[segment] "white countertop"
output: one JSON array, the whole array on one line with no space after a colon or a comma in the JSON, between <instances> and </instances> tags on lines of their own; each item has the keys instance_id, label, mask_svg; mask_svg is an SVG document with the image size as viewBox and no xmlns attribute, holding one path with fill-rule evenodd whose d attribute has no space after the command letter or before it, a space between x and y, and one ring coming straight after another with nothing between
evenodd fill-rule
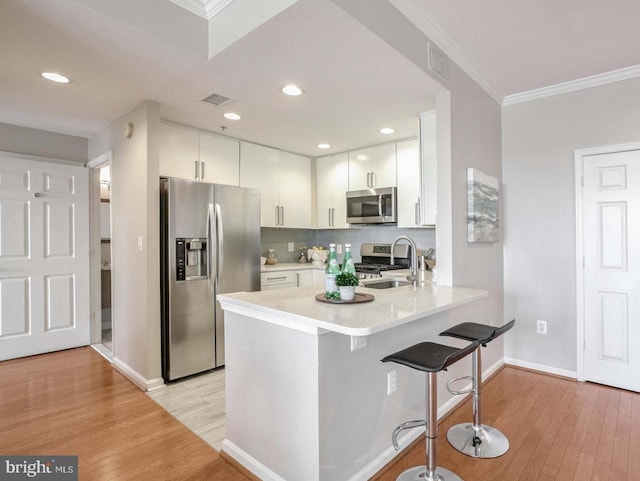
<instances>
[{"instance_id":1,"label":"white countertop","mask_svg":"<svg viewBox=\"0 0 640 481\"><path fill-rule=\"evenodd\" d=\"M371 294L375 297L371 302L348 304L333 304L315 300L315 296L323 291L321 287L295 288L253 292L243 292L220 295L217 297L225 311L233 312L301 331L317 334L332 332L355 336L367 336L489 296L487 291L475 289L434 285L429 282L425 282L416 287L410 285L387 289L375 289L357 286L356 292Z\"/></svg>"}]
</instances>

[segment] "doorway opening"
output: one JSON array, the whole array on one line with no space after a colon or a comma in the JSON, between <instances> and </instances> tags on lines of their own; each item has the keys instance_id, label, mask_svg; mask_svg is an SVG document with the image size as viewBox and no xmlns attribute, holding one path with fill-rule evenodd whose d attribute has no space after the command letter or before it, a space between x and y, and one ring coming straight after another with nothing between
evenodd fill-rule
<instances>
[{"instance_id":1,"label":"doorway opening","mask_svg":"<svg viewBox=\"0 0 640 481\"><path fill-rule=\"evenodd\" d=\"M114 356L114 337L115 323L112 314L113 272L111 233L112 229L112 212L111 208L112 194L111 170L112 166L112 152L108 152L90 161L87 165L91 169L90 198L91 279L91 346L111 362Z\"/></svg>"},{"instance_id":2,"label":"doorway opening","mask_svg":"<svg viewBox=\"0 0 640 481\"><path fill-rule=\"evenodd\" d=\"M111 186L110 163L106 163L99 167L100 191L100 208L99 212L100 220L100 296L101 300L100 305L100 318L101 344L109 351L113 353L112 333L111 286L112 271L111 266Z\"/></svg>"}]
</instances>

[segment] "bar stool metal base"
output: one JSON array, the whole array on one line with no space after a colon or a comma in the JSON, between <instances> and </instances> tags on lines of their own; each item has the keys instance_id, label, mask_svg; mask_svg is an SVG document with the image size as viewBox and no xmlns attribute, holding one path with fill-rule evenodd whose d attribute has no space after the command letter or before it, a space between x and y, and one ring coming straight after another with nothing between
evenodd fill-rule
<instances>
[{"instance_id":1,"label":"bar stool metal base","mask_svg":"<svg viewBox=\"0 0 640 481\"><path fill-rule=\"evenodd\" d=\"M454 473L442 467L437 467L435 471L435 477L426 477L426 466L417 466L404 471L395 481L462 481L462 479Z\"/></svg>"},{"instance_id":2,"label":"bar stool metal base","mask_svg":"<svg viewBox=\"0 0 640 481\"><path fill-rule=\"evenodd\" d=\"M507 452L509 448L509 441L503 433L496 429L490 426L484 425L479 429L474 429L473 425L469 423L462 423L454 426L449 429L447 433L447 438L451 446L462 453L472 457L485 459L490 458L495 458L501 456Z\"/></svg>"}]
</instances>

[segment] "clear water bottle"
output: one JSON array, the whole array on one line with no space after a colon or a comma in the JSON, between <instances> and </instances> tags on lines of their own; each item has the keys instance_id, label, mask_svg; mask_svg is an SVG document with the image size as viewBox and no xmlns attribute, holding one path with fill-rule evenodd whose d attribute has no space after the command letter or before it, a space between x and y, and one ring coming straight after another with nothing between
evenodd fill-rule
<instances>
[{"instance_id":1,"label":"clear water bottle","mask_svg":"<svg viewBox=\"0 0 640 481\"><path fill-rule=\"evenodd\" d=\"M342 273L349 273L355 275L356 272L351 252L351 244L345 244L345 252L342 267Z\"/></svg>"},{"instance_id":2,"label":"clear water bottle","mask_svg":"<svg viewBox=\"0 0 640 481\"><path fill-rule=\"evenodd\" d=\"M335 283L336 275L340 273L340 269L336 255L336 248L335 244L330 244L330 249L325 272L325 297L331 299L335 299L339 298L339 290Z\"/></svg>"}]
</instances>

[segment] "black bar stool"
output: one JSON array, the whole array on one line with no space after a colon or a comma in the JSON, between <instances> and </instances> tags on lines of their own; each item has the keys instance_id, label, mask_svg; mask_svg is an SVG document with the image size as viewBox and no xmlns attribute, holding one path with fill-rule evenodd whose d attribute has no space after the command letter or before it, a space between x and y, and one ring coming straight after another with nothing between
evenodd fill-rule
<instances>
[{"instance_id":1,"label":"black bar stool","mask_svg":"<svg viewBox=\"0 0 640 481\"><path fill-rule=\"evenodd\" d=\"M450 365L476 350L480 343L476 341L463 348L458 348L430 342L422 342L385 357L382 362L393 362L426 372L426 409L427 421L421 420L405 422L396 428L391 436L394 447L398 451L397 435L403 430L426 425L426 465L413 467L403 472L395 481L463 481L456 474L444 468L437 466L437 457L436 446L438 433L437 426L437 372L444 370Z\"/></svg>"},{"instance_id":2,"label":"black bar stool","mask_svg":"<svg viewBox=\"0 0 640 481\"><path fill-rule=\"evenodd\" d=\"M468 322L462 323L444 331L439 335L458 338L469 341L478 341L479 343L472 356L472 376L465 376L452 379L447 383L447 389L454 395L473 393L473 422L459 424L451 427L447 433L447 439L454 448L467 455L478 458L494 458L505 454L509 448L509 441L503 433L493 427L482 424L482 412L481 393L482 381L481 348L513 327L515 319L500 327ZM469 390L455 391L450 388L451 383L460 380L472 380L472 386Z\"/></svg>"}]
</instances>

